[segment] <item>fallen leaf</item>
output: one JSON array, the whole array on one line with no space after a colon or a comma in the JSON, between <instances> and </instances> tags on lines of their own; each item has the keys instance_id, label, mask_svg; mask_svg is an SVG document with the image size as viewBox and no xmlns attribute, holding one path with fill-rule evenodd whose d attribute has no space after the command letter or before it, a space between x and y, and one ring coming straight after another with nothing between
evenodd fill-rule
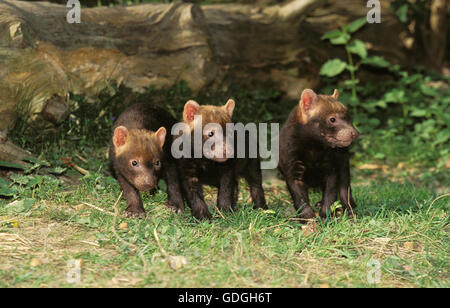
<instances>
[{"instance_id":1,"label":"fallen leaf","mask_svg":"<svg viewBox=\"0 0 450 308\"><path fill-rule=\"evenodd\" d=\"M367 164L362 164L356 167L357 169L362 170L369 170L384 169L388 167L385 165L375 164L365 163Z\"/></svg>"},{"instance_id":2,"label":"fallen leaf","mask_svg":"<svg viewBox=\"0 0 450 308\"><path fill-rule=\"evenodd\" d=\"M85 206L83 205L85 204L79 204L74 208L78 211L79 211L83 210Z\"/></svg>"},{"instance_id":3,"label":"fallen leaf","mask_svg":"<svg viewBox=\"0 0 450 308\"><path fill-rule=\"evenodd\" d=\"M317 224L314 222L308 222L307 224L302 226L301 228L304 235L307 236L312 234L316 232L317 232Z\"/></svg>"},{"instance_id":4,"label":"fallen leaf","mask_svg":"<svg viewBox=\"0 0 450 308\"><path fill-rule=\"evenodd\" d=\"M128 228L130 226L125 222L124 222L120 224L118 228L120 229L118 230L124 230Z\"/></svg>"},{"instance_id":5,"label":"fallen leaf","mask_svg":"<svg viewBox=\"0 0 450 308\"><path fill-rule=\"evenodd\" d=\"M181 268L188 263L185 257L183 256L168 256L168 263L169 265L172 269L177 270Z\"/></svg>"},{"instance_id":6,"label":"fallen leaf","mask_svg":"<svg viewBox=\"0 0 450 308\"><path fill-rule=\"evenodd\" d=\"M412 242L404 242L403 245L404 248L408 250L413 250L414 248L414 243Z\"/></svg>"},{"instance_id":7,"label":"fallen leaf","mask_svg":"<svg viewBox=\"0 0 450 308\"><path fill-rule=\"evenodd\" d=\"M404 169L406 165L404 162L399 162L397 165L397 169Z\"/></svg>"},{"instance_id":8,"label":"fallen leaf","mask_svg":"<svg viewBox=\"0 0 450 308\"><path fill-rule=\"evenodd\" d=\"M43 264L41 260L37 258L33 258L30 262L30 266L33 267L41 266Z\"/></svg>"}]
</instances>

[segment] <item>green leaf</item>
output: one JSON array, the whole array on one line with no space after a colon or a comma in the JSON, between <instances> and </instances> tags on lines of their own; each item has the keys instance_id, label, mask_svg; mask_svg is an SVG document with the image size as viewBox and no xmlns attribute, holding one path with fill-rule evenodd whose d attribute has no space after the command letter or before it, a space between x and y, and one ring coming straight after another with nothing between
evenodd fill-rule
<instances>
[{"instance_id":1,"label":"green leaf","mask_svg":"<svg viewBox=\"0 0 450 308\"><path fill-rule=\"evenodd\" d=\"M349 86L353 86L359 84L359 79L354 79L356 80L348 80L344 81L344 85Z\"/></svg>"},{"instance_id":2,"label":"green leaf","mask_svg":"<svg viewBox=\"0 0 450 308\"><path fill-rule=\"evenodd\" d=\"M62 167L58 166L56 167L55 167L49 170L49 172L53 174L60 175L64 173L67 169L67 168Z\"/></svg>"},{"instance_id":3,"label":"green leaf","mask_svg":"<svg viewBox=\"0 0 450 308\"><path fill-rule=\"evenodd\" d=\"M336 201L332 204L330 209L332 213L336 212L336 210L341 208L343 207L340 201L338 201L340 200Z\"/></svg>"},{"instance_id":4,"label":"green leaf","mask_svg":"<svg viewBox=\"0 0 450 308\"><path fill-rule=\"evenodd\" d=\"M433 143L433 145L435 145L445 143L450 139L450 128L449 128L445 130L441 130L437 135Z\"/></svg>"},{"instance_id":5,"label":"green leaf","mask_svg":"<svg viewBox=\"0 0 450 308\"><path fill-rule=\"evenodd\" d=\"M385 153L379 152L378 152L374 154L374 158L379 159L384 159L386 157Z\"/></svg>"},{"instance_id":6,"label":"green leaf","mask_svg":"<svg viewBox=\"0 0 450 308\"><path fill-rule=\"evenodd\" d=\"M367 57L367 51L365 47L365 44L360 40L355 40L347 47L348 51L359 56L363 59Z\"/></svg>"},{"instance_id":7,"label":"green leaf","mask_svg":"<svg viewBox=\"0 0 450 308\"><path fill-rule=\"evenodd\" d=\"M165 181L161 179L160 179L158 183L158 185L159 189L166 192L167 190L167 186Z\"/></svg>"},{"instance_id":8,"label":"green leaf","mask_svg":"<svg viewBox=\"0 0 450 308\"><path fill-rule=\"evenodd\" d=\"M25 156L27 157L23 157L22 160L28 162L36 164L40 161L39 160L33 157L31 157Z\"/></svg>"},{"instance_id":9,"label":"green leaf","mask_svg":"<svg viewBox=\"0 0 450 308\"><path fill-rule=\"evenodd\" d=\"M30 178L21 174L12 174L10 177L10 178L13 182L18 184L21 185L25 185L29 182Z\"/></svg>"},{"instance_id":10,"label":"green leaf","mask_svg":"<svg viewBox=\"0 0 450 308\"><path fill-rule=\"evenodd\" d=\"M410 116L417 117L423 117L427 115L427 111L423 109L417 109L413 110L410 114Z\"/></svg>"},{"instance_id":11,"label":"green leaf","mask_svg":"<svg viewBox=\"0 0 450 308\"><path fill-rule=\"evenodd\" d=\"M3 178L0 178L0 187L9 187L10 184L11 186L11 182Z\"/></svg>"},{"instance_id":12,"label":"green leaf","mask_svg":"<svg viewBox=\"0 0 450 308\"><path fill-rule=\"evenodd\" d=\"M43 177L41 176L35 176L31 177L30 175L29 179L30 179L27 185L28 188L32 188L43 183Z\"/></svg>"},{"instance_id":13,"label":"green leaf","mask_svg":"<svg viewBox=\"0 0 450 308\"><path fill-rule=\"evenodd\" d=\"M400 73L401 67L401 66L397 64L398 65L391 65L389 68L389 70L396 73Z\"/></svg>"},{"instance_id":14,"label":"green leaf","mask_svg":"<svg viewBox=\"0 0 450 308\"><path fill-rule=\"evenodd\" d=\"M395 88L385 94L384 99L387 102L397 103L401 103L405 101L405 91L406 90L402 89Z\"/></svg>"},{"instance_id":15,"label":"green leaf","mask_svg":"<svg viewBox=\"0 0 450 308\"><path fill-rule=\"evenodd\" d=\"M341 36L339 36L335 38L330 39L331 44L336 45L344 45L348 43L348 42L351 38L349 34L344 34Z\"/></svg>"},{"instance_id":16,"label":"green leaf","mask_svg":"<svg viewBox=\"0 0 450 308\"><path fill-rule=\"evenodd\" d=\"M368 57L363 59L362 62L364 64L376 67L385 68L390 66L390 63L383 58L379 56L371 56L373 57Z\"/></svg>"},{"instance_id":17,"label":"green leaf","mask_svg":"<svg viewBox=\"0 0 450 308\"><path fill-rule=\"evenodd\" d=\"M404 85L412 84L418 82L422 80L422 75L420 74L414 74L410 76L406 76L401 79L401 83L406 84Z\"/></svg>"},{"instance_id":18,"label":"green leaf","mask_svg":"<svg viewBox=\"0 0 450 308\"><path fill-rule=\"evenodd\" d=\"M334 59L327 61L322 67L319 75L323 75L329 77L333 77L338 75L344 71L346 69L347 65L346 63L339 59Z\"/></svg>"},{"instance_id":19,"label":"green leaf","mask_svg":"<svg viewBox=\"0 0 450 308\"><path fill-rule=\"evenodd\" d=\"M0 167L12 168L19 169L25 169L28 168L24 165L20 165L22 164L15 163L4 161L0 161Z\"/></svg>"},{"instance_id":20,"label":"green leaf","mask_svg":"<svg viewBox=\"0 0 450 308\"><path fill-rule=\"evenodd\" d=\"M449 105L450 103L450 93L446 94L444 94L444 95L440 100L440 102L444 105Z\"/></svg>"},{"instance_id":21,"label":"green leaf","mask_svg":"<svg viewBox=\"0 0 450 308\"><path fill-rule=\"evenodd\" d=\"M367 22L366 16L355 20L347 26L346 25L346 30L351 33L353 33L355 32L364 26Z\"/></svg>"},{"instance_id":22,"label":"green leaf","mask_svg":"<svg viewBox=\"0 0 450 308\"><path fill-rule=\"evenodd\" d=\"M399 18L401 22L406 23L408 20L407 12L408 13L409 6L408 4L404 4L398 9L397 9L396 13Z\"/></svg>"},{"instance_id":23,"label":"green leaf","mask_svg":"<svg viewBox=\"0 0 450 308\"><path fill-rule=\"evenodd\" d=\"M351 72L355 72L357 71L357 67L356 66L347 64L346 67L346 69L350 71Z\"/></svg>"},{"instance_id":24,"label":"green leaf","mask_svg":"<svg viewBox=\"0 0 450 308\"><path fill-rule=\"evenodd\" d=\"M14 196L17 192L16 188L15 187L9 188L5 186L1 187L0 188L0 196L9 197L10 197Z\"/></svg>"},{"instance_id":25,"label":"green leaf","mask_svg":"<svg viewBox=\"0 0 450 308\"><path fill-rule=\"evenodd\" d=\"M374 106L378 107L383 108L383 109L387 107L387 102L384 100L383 99L376 101L374 104Z\"/></svg>"},{"instance_id":26,"label":"green leaf","mask_svg":"<svg viewBox=\"0 0 450 308\"><path fill-rule=\"evenodd\" d=\"M427 96L434 97L438 95L438 91L435 89L427 86L423 84L421 84L420 87L421 93Z\"/></svg>"},{"instance_id":27,"label":"green leaf","mask_svg":"<svg viewBox=\"0 0 450 308\"><path fill-rule=\"evenodd\" d=\"M339 30L335 29L335 30L330 31L324 34L321 38L321 40L329 39L333 39L344 35L344 33Z\"/></svg>"},{"instance_id":28,"label":"green leaf","mask_svg":"<svg viewBox=\"0 0 450 308\"><path fill-rule=\"evenodd\" d=\"M14 201L6 205L5 208L8 212L9 213L15 213L13 214L28 212L36 202L34 199L28 198L24 198L26 199L18 200Z\"/></svg>"}]
</instances>

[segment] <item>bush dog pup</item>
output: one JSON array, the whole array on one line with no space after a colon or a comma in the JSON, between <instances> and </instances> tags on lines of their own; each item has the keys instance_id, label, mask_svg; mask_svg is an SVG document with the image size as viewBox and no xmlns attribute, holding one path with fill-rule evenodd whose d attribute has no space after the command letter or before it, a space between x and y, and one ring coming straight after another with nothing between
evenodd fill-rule
<instances>
[{"instance_id":1,"label":"bush dog pup","mask_svg":"<svg viewBox=\"0 0 450 308\"><path fill-rule=\"evenodd\" d=\"M193 215L198 219L210 219L211 215L204 200L202 187L204 184L218 187L217 205L220 210L227 210L233 208L237 201L238 195L238 180L241 176L248 182L255 207L266 208L266 204L262 184L262 178L259 158L229 158L230 154L234 157L236 143L227 142L227 136L226 125L230 123L235 106L235 102L230 99L224 106L218 106L200 105L192 99L185 104L183 114L183 121L189 128L186 133L191 146L191 157L181 157L178 162L182 188ZM198 130L200 132L199 143L195 143L195 135ZM202 156L195 158L194 152L199 150L200 146ZM214 144L210 148L205 147L205 143ZM248 138L246 138L246 147L248 147Z\"/></svg>"},{"instance_id":2,"label":"bush dog pup","mask_svg":"<svg viewBox=\"0 0 450 308\"><path fill-rule=\"evenodd\" d=\"M300 101L290 114L280 133L280 155L279 168L285 179L296 209L302 219L310 219L316 216L309 202L308 193L308 187L318 187L322 189L323 195L322 199L317 205L321 207L320 216L325 218L331 206L337 199L338 192L345 210L350 210L356 206L351 193L349 162L350 155L348 149L352 142L358 137L359 133L352 124L347 109L338 99L338 91L334 90L333 95L317 95L312 89L307 89L302 92Z\"/></svg>"},{"instance_id":3,"label":"bush dog pup","mask_svg":"<svg viewBox=\"0 0 450 308\"><path fill-rule=\"evenodd\" d=\"M175 162L170 152L172 140L172 135L167 136L167 132L176 121L167 111L159 107L146 104L135 104L126 109L117 119L113 127L113 134L110 144L110 157L115 175L122 189L127 203L125 216L145 216L145 212L139 192L156 189L160 176L166 181L168 197L167 206L179 212L184 211L184 206Z\"/></svg>"}]
</instances>

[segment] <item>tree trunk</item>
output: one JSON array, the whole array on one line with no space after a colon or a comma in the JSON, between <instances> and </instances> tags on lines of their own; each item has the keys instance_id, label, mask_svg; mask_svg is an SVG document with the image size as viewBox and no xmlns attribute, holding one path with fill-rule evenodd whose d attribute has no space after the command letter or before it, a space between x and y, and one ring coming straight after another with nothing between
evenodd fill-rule
<instances>
[{"instance_id":1,"label":"tree trunk","mask_svg":"<svg viewBox=\"0 0 450 308\"><path fill-rule=\"evenodd\" d=\"M85 8L81 9L81 24L69 24L66 19L69 9L62 5L39 2L28 2L5 0L0 2L0 103L0 130L6 130L11 127L18 115L26 117L29 123L43 131L50 129L67 117L68 93L82 94L94 98L110 84L115 83L137 91L144 91L147 87L162 88L169 87L183 79L194 92L208 87L225 86L234 82L247 82L253 80L269 80L275 83L292 98L296 98L303 87L317 87L319 80L318 73L323 62L341 52L319 39L323 33L337 27L339 22L348 22L367 14L366 0L327 1L323 0L297 0L280 5L266 6L237 4L200 6L190 3L156 4L143 4L131 6ZM380 37L397 37L399 32L391 13L383 13L383 23L378 25L367 25L363 31L375 50L395 62L405 61L405 56L397 39L392 43L380 42Z\"/></svg>"},{"instance_id":2,"label":"tree trunk","mask_svg":"<svg viewBox=\"0 0 450 308\"><path fill-rule=\"evenodd\" d=\"M424 39L424 42L428 42L426 50L428 55L428 62L429 66L437 70L437 71L441 71L444 60L447 47L446 41L447 37L447 5L447 0L432 0L431 4L429 32Z\"/></svg>"}]
</instances>

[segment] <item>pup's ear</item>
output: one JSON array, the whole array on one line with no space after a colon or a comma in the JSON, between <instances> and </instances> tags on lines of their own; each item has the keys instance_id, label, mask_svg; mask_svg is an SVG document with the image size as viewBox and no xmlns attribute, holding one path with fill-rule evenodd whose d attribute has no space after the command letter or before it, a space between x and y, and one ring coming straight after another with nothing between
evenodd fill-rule
<instances>
[{"instance_id":1,"label":"pup's ear","mask_svg":"<svg viewBox=\"0 0 450 308\"><path fill-rule=\"evenodd\" d=\"M118 148L126 144L128 136L128 131L126 127L122 126L119 126L115 128L113 138L113 143L116 148Z\"/></svg>"},{"instance_id":2,"label":"pup's ear","mask_svg":"<svg viewBox=\"0 0 450 308\"><path fill-rule=\"evenodd\" d=\"M306 113L313 109L314 109L315 105L316 105L317 95L313 90L309 89L306 89L302 92L301 97L299 104L300 106L302 111Z\"/></svg>"},{"instance_id":3,"label":"pup's ear","mask_svg":"<svg viewBox=\"0 0 450 308\"><path fill-rule=\"evenodd\" d=\"M235 101L233 99L229 99L225 105L223 106L225 109L227 113L231 118L235 107Z\"/></svg>"},{"instance_id":4,"label":"pup's ear","mask_svg":"<svg viewBox=\"0 0 450 308\"><path fill-rule=\"evenodd\" d=\"M338 90L336 89L334 89L334 91L332 95L333 98L337 100L338 100L339 94Z\"/></svg>"},{"instance_id":5,"label":"pup's ear","mask_svg":"<svg viewBox=\"0 0 450 308\"><path fill-rule=\"evenodd\" d=\"M188 100L190 101L187 101L184 107L183 116L183 121L187 123L189 123L193 121L194 120L194 116L199 113L200 107L200 105L196 102L192 100Z\"/></svg>"},{"instance_id":6,"label":"pup's ear","mask_svg":"<svg viewBox=\"0 0 450 308\"><path fill-rule=\"evenodd\" d=\"M165 142L166 135L166 131L165 127L160 127L156 132L155 134L157 138L157 140L161 148L162 148Z\"/></svg>"}]
</instances>

